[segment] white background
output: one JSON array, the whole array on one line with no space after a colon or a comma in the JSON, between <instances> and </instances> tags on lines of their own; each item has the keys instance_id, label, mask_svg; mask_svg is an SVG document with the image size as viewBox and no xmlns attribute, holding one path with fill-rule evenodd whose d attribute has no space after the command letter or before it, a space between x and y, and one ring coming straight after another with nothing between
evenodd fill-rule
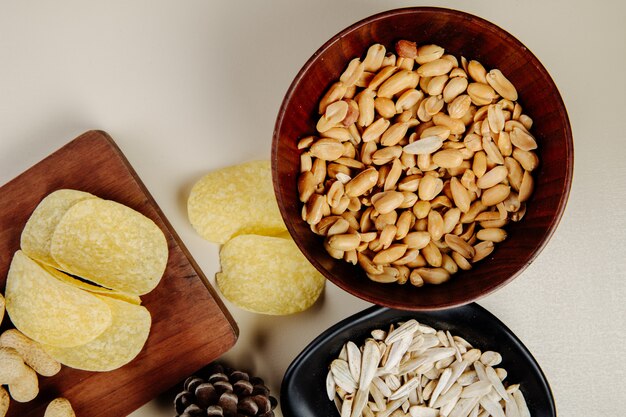
<instances>
[{"instance_id":1,"label":"white background","mask_svg":"<svg viewBox=\"0 0 626 417\"><path fill-rule=\"evenodd\" d=\"M219 269L218 247L197 237L186 217L185 202L191 185L207 171L253 159L268 159L274 122L281 100L295 74L313 52L335 33L360 19L387 9L420 4L403 1L347 0L187 1L0 1L0 185L85 131L96 128L111 133L209 278ZM556 234L538 259L512 284L479 302L514 330L536 357L552 386L560 416L624 416L626 368L624 358L626 342L626 165L625 161L626 69L626 3L618 1L504 0L500 1L434 1L430 4L460 9L488 19L516 36L543 62L561 91L571 119L575 142L575 174L569 203ZM227 357L238 367L253 369L277 391L286 367L307 343L333 323L369 306L328 283L323 300L305 314L275 318L246 313L228 304L241 329L240 340ZM136 417L173 415L168 396L164 396L132 414Z\"/></svg>"}]
</instances>

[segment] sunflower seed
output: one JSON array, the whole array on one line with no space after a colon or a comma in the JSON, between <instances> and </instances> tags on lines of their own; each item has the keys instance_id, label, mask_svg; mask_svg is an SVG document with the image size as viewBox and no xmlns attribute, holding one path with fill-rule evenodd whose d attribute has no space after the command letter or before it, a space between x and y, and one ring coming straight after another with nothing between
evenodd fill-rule
<instances>
[{"instance_id":1,"label":"sunflower seed","mask_svg":"<svg viewBox=\"0 0 626 417\"><path fill-rule=\"evenodd\" d=\"M473 409L479 411L478 404L478 398L469 398L467 399L460 399L455 406L451 411L448 417L465 417L469 416Z\"/></svg>"},{"instance_id":2,"label":"sunflower seed","mask_svg":"<svg viewBox=\"0 0 626 417\"><path fill-rule=\"evenodd\" d=\"M334 378L336 384L348 393L353 393L356 389L357 385L349 370L348 364L345 360L339 359L335 359L331 364L330 368Z\"/></svg>"},{"instance_id":3,"label":"sunflower seed","mask_svg":"<svg viewBox=\"0 0 626 417\"><path fill-rule=\"evenodd\" d=\"M520 417L520 412L516 403L514 399L511 395L509 395L505 402L505 413L506 417Z\"/></svg>"},{"instance_id":4,"label":"sunflower seed","mask_svg":"<svg viewBox=\"0 0 626 417\"><path fill-rule=\"evenodd\" d=\"M415 389L420 383L420 377L418 376L410 379L404 384L395 391L389 398L391 400L402 398L409 395L410 391Z\"/></svg>"},{"instance_id":5,"label":"sunflower seed","mask_svg":"<svg viewBox=\"0 0 626 417\"><path fill-rule=\"evenodd\" d=\"M432 407L443 390L447 383L450 378L452 372L450 368L448 368L443 371L431 396L429 402L429 406Z\"/></svg>"},{"instance_id":6,"label":"sunflower seed","mask_svg":"<svg viewBox=\"0 0 626 417\"><path fill-rule=\"evenodd\" d=\"M359 382L359 386L363 389L368 388L374 377L377 366L380 360L380 351L376 342L372 339L368 339L365 343L362 355L362 363Z\"/></svg>"},{"instance_id":7,"label":"sunflower seed","mask_svg":"<svg viewBox=\"0 0 626 417\"><path fill-rule=\"evenodd\" d=\"M520 417L530 417L530 413L525 400L524 396L520 390L516 390L512 395L517 405Z\"/></svg>"},{"instance_id":8,"label":"sunflower seed","mask_svg":"<svg viewBox=\"0 0 626 417\"><path fill-rule=\"evenodd\" d=\"M419 328L420 324L414 319L410 319L399 326L386 336L385 343L387 344L391 344L395 342L408 336L412 336Z\"/></svg>"},{"instance_id":9,"label":"sunflower seed","mask_svg":"<svg viewBox=\"0 0 626 417\"><path fill-rule=\"evenodd\" d=\"M505 400L509 397L500 379L495 371L490 365L485 368L485 373L489 381L495 390L500 396L500 397Z\"/></svg>"},{"instance_id":10,"label":"sunflower seed","mask_svg":"<svg viewBox=\"0 0 626 417\"><path fill-rule=\"evenodd\" d=\"M331 370L329 370L326 380L326 390L328 398L332 401L334 399L335 395L336 386L334 378Z\"/></svg>"},{"instance_id":11,"label":"sunflower seed","mask_svg":"<svg viewBox=\"0 0 626 417\"><path fill-rule=\"evenodd\" d=\"M493 417L506 417L506 416L500 405L496 402L486 397L482 397L479 401L480 405Z\"/></svg>"},{"instance_id":12,"label":"sunflower seed","mask_svg":"<svg viewBox=\"0 0 626 417\"><path fill-rule=\"evenodd\" d=\"M438 410L434 408L424 406L414 405L409 408L409 413L411 417L438 417L439 415L439 410Z\"/></svg>"},{"instance_id":13,"label":"sunflower seed","mask_svg":"<svg viewBox=\"0 0 626 417\"><path fill-rule=\"evenodd\" d=\"M479 398L487 394L491 391L492 387L491 382L487 381L480 380L480 381L475 382L470 385L464 387L461 394L461 398Z\"/></svg>"},{"instance_id":14,"label":"sunflower seed","mask_svg":"<svg viewBox=\"0 0 626 417\"><path fill-rule=\"evenodd\" d=\"M480 357L480 361L486 366L490 366L492 367L498 365L502 362L502 357L498 352L490 351L484 351Z\"/></svg>"},{"instance_id":15,"label":"sunflower seed","mask_svg":"<svg viewBox=\"0 0 626 417\"><path fill-rule=\"evenodd\" d=\"M344 397L341 407L340 413L341 417L351 417L351 414L353 402L353 395L349 395Z\"/></svg>"}]
</instances>

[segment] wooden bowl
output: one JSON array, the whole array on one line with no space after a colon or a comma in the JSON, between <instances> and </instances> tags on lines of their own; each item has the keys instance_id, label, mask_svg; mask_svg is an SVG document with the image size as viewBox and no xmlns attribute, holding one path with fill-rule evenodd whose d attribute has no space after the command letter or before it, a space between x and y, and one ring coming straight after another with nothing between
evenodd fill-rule
<instances>
[{"instance_id":1,"label":"wooden bowl","mask_svg":"<svg viewBox=\"0 0 626 417\"><path fill-rule=\"evenodd\" d=\"M535 259L555 231L564 210L569 193L573 170L573 143L571 129L564 104L555 84L542 64L523 44L501 28L481 18L462 12L439 8L418 7L393 10L369 17L338 33L313 54L297 75L286 94L277 117L272 146L272 167L274 187L280 210L290 234L303 253L317 269L338 286L356 296L373 303L398 309L419 310L434 310L465 304L491 293L514 279ZM499 68L517 88L523 110L534 119L533 131L539 146L540 166L534 172L535 190L527 205L527 212L522 221L507 226L508 239L496 245L495 251L468 271L459 271L448 283L417 288L410 285L382 284L370 281L360 267L330 257L323 247L323 239L313 233L301 217L301 209L296 184L300 166L297 144L299 138L314 133L318 116L317 107L320 99L331 84L337 80L351 59L364 55L370 45L380 43L393 51L395 42L402 39L412 40L420 44L437 44L456 56L478 60L487 68Z\"/></svg>"}]
</instances>

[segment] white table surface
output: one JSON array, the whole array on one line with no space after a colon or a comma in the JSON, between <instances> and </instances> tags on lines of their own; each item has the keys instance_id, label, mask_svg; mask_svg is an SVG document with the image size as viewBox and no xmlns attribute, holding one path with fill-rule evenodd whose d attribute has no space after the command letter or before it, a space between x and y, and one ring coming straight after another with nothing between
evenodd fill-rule
<instances>
[{"instance_id":1,"label":"white table surface","mask_svg":"<svg viewBox=\"0 0 626 417\"><path fill-rule=\"evenodd\" d=\"M219 270L218 247L201 239L187 221L185 203L191 184L208 171L253 159L268 159L275 116L291 80L310 55L336 32L364 17L390 8L417 5L407 1L346 0L188 1L16 1L0 0L0 183L4 183L86 130L97 128L110 132L208 277ZM492 21L520 39L541 60L558 85L569 112L575 140L575 173L569 203L557 232L537 260L511 285L479 301L517 334L538 360L551 385L560 416L616 416L625 414L626 292L626 134L626 47L626 3L620 1L514 0L465 2L460 0L430 3L467 11ZM239 342L224 358L265 378L276 394L287 365L317 334L336 322L369 306L328 283L322 300L306 313L284 317L271 317L247 313L227 303L241 330ZM163 395L131 415L135 417L172 416L171 397Z\"/></svg>"}]
</instances>

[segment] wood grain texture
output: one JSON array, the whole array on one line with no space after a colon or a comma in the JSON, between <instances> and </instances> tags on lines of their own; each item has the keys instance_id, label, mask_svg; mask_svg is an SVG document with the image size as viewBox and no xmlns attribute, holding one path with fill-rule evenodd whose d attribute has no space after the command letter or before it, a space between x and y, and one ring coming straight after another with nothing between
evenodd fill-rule
<instances>
[{"instance_id":1,"label":"wood grain texture","mask_svg":"<svg viewBox=\"0 0 626 417\"><path fill-rule=\"evenodd\" d=\"M237 326L197 265L131 166L110 137L102 131L88 131L5 185L0 190L0 288L3 292L8 268L14 252L19 248L21 230L39 201L52 191L62 188L70 188L86 191L105 199L110 199L126 205L151 218L165 234L169 248L169 259L163 278L155 290L142 297L143 304L150 312L153 321L150 335L142 351L132 362L117 370L104 373L87 372L64 367L60 373L50 378L39 377L40 395L27 405L11 401L9 417L42 416L47 404L57 396L64 396L70 400L78 416L84 417L125 416L171 386L218 357L235 344L238 334ZM12 327L7 317L1 329Z\"/></svg>"},{"instance_id":2,"label":"wood grain texture","mask_svg":"<svg viewBox=\"0 0 626 417\"><path fill-rule=\"evenodd\" d=\"M372 16L349 27L332 38L315 53L298 73L286 94L276 121L273 140L272 161L274 187L283 218L294 240L308 259L329 279L343 289L367 301L398 309L425 310L439 309L467 303L493 292L519 275L541 251L555 231L566 205L573 173L573 139L566 110L555 83L537 58L520 42L511 35L488 21L462 12L437 8L418 7L395 10ZM352 58L364 55L370 45L380 43L392 51L396 41L402 39L416 41L418 45L434 43L444 47L448 53L480 61L487 69L498 68L516 85L524 112L534 119L533 131L538 141L541 165L534 173L536 179L535 190L523 221L507 227L509 238L498 246L493 254L469 271L459 272L445 285L416 288L407 285L382 285L370 281L359 267L332 259L322 247L322 239L311 232L307 224L301 220L296 181L299 170L298 138L315 132L318 102L325 91L338 78Z\"/></svg>"}]
</instances>

